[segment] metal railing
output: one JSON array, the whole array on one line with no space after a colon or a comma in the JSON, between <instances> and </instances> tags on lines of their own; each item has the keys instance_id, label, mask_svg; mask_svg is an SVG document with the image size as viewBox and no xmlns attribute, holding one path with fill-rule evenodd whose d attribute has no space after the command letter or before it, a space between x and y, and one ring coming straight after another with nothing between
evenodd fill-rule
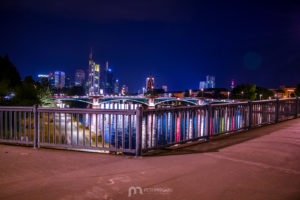
<instances>
[{"instance_id":1,"label":"metal railing","mask_svg":"<svg viewBox=\"0 0 300 200\"><path fill-rule=\"evenodd\" d=\"M296 98L281 99L218 104L210 104L198 106L193 106L143 110L141 106L135 110L99 109L43 108L35 106L31 107L0 107L0 142L18 144L32 145L36 148L43 147L48 147L70 149L97 150L107 152L120 152L140 155L144 152L194 140L202 139L206 140L221 134L232 133L258 126L275 123L285 120L298 117L300 113L300 102L297 97Z\"/></svg>"},{"instance_id":2,"label":"metal railing","mask_svg":"<svg viewBox=\"0 0 300 200\"><path fill-rule=\"evenodd\" d=\"M290 98L288 99L281 99L257 101L252 101L236 103L210 104L199 106L192 106L176 108L171 108L147 110L143 111L142 118L142 138L140 142L142 147L142 151L146 152L153 149L157 149L176 144L184 143L193 140L204 139L206 140L218 135L237 132L243 130L247 130L253 127L261 126L275 123L289 119L296 118L300 113L300 101L296 98Z\"/></svg>"}]
</instances>

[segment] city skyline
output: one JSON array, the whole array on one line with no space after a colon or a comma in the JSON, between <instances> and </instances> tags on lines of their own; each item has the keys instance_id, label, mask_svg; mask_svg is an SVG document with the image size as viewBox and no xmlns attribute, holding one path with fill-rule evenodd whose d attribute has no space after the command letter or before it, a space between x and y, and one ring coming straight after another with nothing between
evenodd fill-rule
<instances>
[{"instance_id":1,"label":"city skyline","mask_svg":"<svg viewBox=\"0 0 300 200\"><path fill-rule=\"evenodd\" d=\"M134 92L142 88L146 77L151 73L156 77L156 86L167 85L169 90L181 90L198 88L199 82L208 74L214 75L217 80L217 87L228 87L233 79L237 84L246 83L252 83L269 88L277 88L281 85L296 85L299 79L297 75L300 71L299 36L299 16L297 12L300 4L282 2L269 4L265 2L229 2L225 3L217 2L220 6L216 7L209 3L202 3L195 1L155 1L151 3L144 1L130 1L125 4L120 2L115 5L111 3L100 1L92 4L80 2L69 8L70 1L64 1L56 7L49 2L39 2L34 0L27 2L21 2L19 6L15 6L14 2L5 2L1 8L0 16L5 20L1 30L0 53L3 57L7 53L19 71L22 77L58 70L64 71L69 74L77 69L84 69L88 67L86 60L91 46L93 47L95 56L101 65L107 60L113 64L112 69L116 72L116 76ZM87 10L98 11L92 14ZM119 9L123 12L114 12ZM81 9L84 5L87 9ZM68 12L62 12L65 8Z\"/></svg>"}]
</instances>

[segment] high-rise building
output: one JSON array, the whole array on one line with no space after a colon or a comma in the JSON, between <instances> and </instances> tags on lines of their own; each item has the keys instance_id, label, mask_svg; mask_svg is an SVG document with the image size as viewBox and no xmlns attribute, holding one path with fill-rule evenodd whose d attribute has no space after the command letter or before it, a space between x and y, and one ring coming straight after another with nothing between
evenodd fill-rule
<instances>
[{"instance_id":1,"label":"high-rise building","mask_svg":"<svg viewBox=\"0 0 300 200\"><path fill-rule=\"evenodd\" d=\"M146 88L147 92L148 92L154 89L154 77L153 79L151 72L150 75L146 80Z\"/></svg>"},{"instance_id":2,"label":"high-rise building","mask_svg":"<svg viewBox=\"0 0 300 200\"><path fill-rule=\"evenodd\" d=\"M49 85L54 88L56 87L55 84L55 78L54 73L50 72L48 78Z\"/></svg>"},{"instance_id":3,"label":"high-rise building","mask_svg":"<svg viewBox=\"0 0 300 200\"><path fill-rule=\"evenodd\" d=\"M206 88L206 82L204 81L200 81L199 86L200 91L201 90Z\"/></svg>"},{"instance_id":4,"label":"high-rise building","mask_svg":"<svg viewBox=\"0 0 300 200\"><path fill-rule=\"evenodd\" d=\"M167 92L167 86L165 85L163 85L162 88L164 91L165 92Z\"/></svg>"},{"instance_id":5,"label":"high-rise building","mask_svg":"<svg viewBox=\"0 0 300 200\"><path fill-rule=\"evenodd\" d=\"M121 94L124 95L126 95L128 92L128 87L125 85L123 85L121 90Z\"/></svg>"},{"instance_id":6,"label":"high-rise building","mask_svg":"<svg viewBox=\"0 0 300 200\"><path fill-rule=\"evenodd\" d=\"M61 71L55 71L54 74L54 84L56 88L60 88L60 89L64 87L65 87L65 72Z\"/></svg>"},{"instance_id":7,"label":"high-rise building","mask_svg":"<svg viewBox=\"0 0 300 200\"><path fill-rule=\"evenodd\" d=\"M65 78L65 87L68 88L72 87L72 83L71 76L70 75L66 75Z\"/></svg>"},{"instance_id":8,"label":"high-rise building","mask_svg":"<svg viewBox=\"0 0 300 200\"><path fill-rule=\"evenodd\" d=\"M47 79L49 79L49 75L45 74L38 74L38 80L40 84L45 86L49 84L49 80Z\"/></svg>"},{"instance_id":9,"label":"high-rise building","mask_svg":"<svg viewBox=\"0 0 300 200\"><path fill-rule=\"evenodd\" d=\"M75 73L75 80L74 85L77 86L84 86L85 80L85 74L84 70L80 69L77 69Z\"/></svg>"},{"instance_id":10,"label":"high-rise building","mask_svg":"<svg viewBox=\"0 0 300 200\"><path fill-rule=\"evenodd\" d=\"M119 94L119 81L117 78L114 85L114 92L115 94Z\"/></svg>"},{"instance_id":11,"label":"high-rise building","mask_svg":"<svg viewBox=\"0 0 300 200\"><path fill-rule=\"evenodd\" d=\"M89 77L88 81L89 89L89 95L100 95L100 65L95 63L93 60L92 55L92 49L89 56Z\"/></svg>"},{"instance_id":12,"label":"high-rise building","mask_svg":"<svg viewBox=\"0 0 300 200\"><path fill-rule=\"evenodd\" d=\"M206 87L209 88L215 88L215 77L213 76L207 75L206 78Z\"/></svg>"},{"instance_id":13,"label":"high-rise building","mask_svg":"<svg viewBox=\"0 0 300 200\"><path fill-rule=\"evenodd\" d=\"M235 83L233 79L231 82L230 89L231 87L231 90L235 87Z\"/></svg>"}]
</instances>

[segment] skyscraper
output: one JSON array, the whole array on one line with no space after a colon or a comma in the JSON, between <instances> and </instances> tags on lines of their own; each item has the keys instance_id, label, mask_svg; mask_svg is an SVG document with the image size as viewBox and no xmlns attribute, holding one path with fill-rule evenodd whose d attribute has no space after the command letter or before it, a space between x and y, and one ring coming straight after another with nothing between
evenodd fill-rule
<instances>
[{"instance_id":1,"label":"skyscraper","mask_svg":"<svg viewBox=\"0 0 300 200\"><path fill-rule=\"evenodd\" d=\"M50 72L48 78L49 85L54 88L55 86L56 88L55 83L55 78L54 73Z\"/></svg>"},{"instance_id":2,"label":"skyscraper","mask_svg":"<svg viewBox=\"0 0 300 200\"><path fill-rule=\"evenodd\" d=\"M72 87L72 83L71 76L70 75L66 75L65 78L65 87L68 88Z\"/></svg>"},{"instance_id":3,"label":"skyscraper","mask_svg":"<svg viewBox=\"0 0 300 200\"><path fill-rule=\"evenodd\" d=\"M206 87L209 88L215 88L215 77L213 76L207 75L206 78Z\"/></svg>"},{"instance_id":4,"label":"skyscraper","mask_svg":"<svg viewBox=\"0 0 300 200\"><path fill-rule=\"evenodd\" d=\"M153 79L151 72L150 75L146 80L146 88L147 92L148 92L154 89L154 77Z\"/></svg>"},{"instance_id":5,"label":"skyscraper","mask_svg":"<svg viewBox=\"0 0 300 200\"><path fill-rule=\"evenodd\" d=\"M89 78L88 82L89 86L89 95L100 95L100 65L95 63L93 60L92 55L92 49L89 56Z\"/></svg>"},{"instance_id":6,"label":"skyscraper","mask_svg":"<svg viewBox=\"0 0 300 200\"><path fill-rule=\"evenodd\" d=\"M119 81L117 78L114 85L114 92L115 94L119 94Z\"/></svg>"},{"instance_id":7,"label":"skyscraper","mask_svg":"<svg viewBox=\"0 0 300 200\"><path fill-rule=\"evenodd\" d=\"M200 81L199 86L200 91L201 89L205 89L206 87L206 82L204 81Z\"/></svg>"},{"instance_id":8,"label":"skyscraper","mask_svg":"<svg viewBox=\"0 0 300 200\"><path fill-rule=\"evenodd\" d=\"M84 86L85 78L85 74L84 70L80 69L77 69L75 73L75 83L74 81L75 86Z\"/></svg>"},{"instance_id":9,"label":"skyscraper","mask_svg":"<svg viewBox=\"0 0 300 200\"><path fill-rule=\"evenodd\" d=\"M162 88L164 91L165 92L167 92L167 86L165 85L163 85Z\"/></svg>"},{"instance_id":10,"label":"skyscraper","mask_svg":"<svg viewBox=\"0 0 300 200\"><path fill-rule=\"evenodd\" d=\"M65 72L61 71L55 71L54 74L54 84L56 88L60 88L60 89L64 87L65 87Z\"/></svg>"}]
</instances>

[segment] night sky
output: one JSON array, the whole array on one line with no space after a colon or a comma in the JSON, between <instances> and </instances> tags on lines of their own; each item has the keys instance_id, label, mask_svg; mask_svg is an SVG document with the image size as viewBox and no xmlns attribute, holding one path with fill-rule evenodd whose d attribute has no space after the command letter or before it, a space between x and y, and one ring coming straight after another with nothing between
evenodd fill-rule
<instances>
[{"instance_id":1,"label":"night sky","mask_svg":"<svg viewBox=\"0 0 300 200\"><path fill-rule=\"evenodd\" d=\"M200 80L204 80L207 74L216 75L216 87L228 87L233 78L237 84L244 83L254 83L261 86L273 88L283 85L294 85L300 82L300 4L295 1L266 2L258 1L232 1L150 0L146 1L140 0L84 0L80 1L70 0L50 1L38 0L8 1L1 1L0 8L1 27L0 32L0 56L8 54L12 61L16 65L22 76L31 75L35 76L39 73L48 73L55 70L61 70L74 75L75 69L87 69L89 51L92 46L94 54L94 60L102 65L108 60L112 69L122 84L126 84L131 92L135 92L145 85L145 79L151 72L155 78L155 86L167 85L169 90L198 89Z\"/></svg>"}]
</instances>

